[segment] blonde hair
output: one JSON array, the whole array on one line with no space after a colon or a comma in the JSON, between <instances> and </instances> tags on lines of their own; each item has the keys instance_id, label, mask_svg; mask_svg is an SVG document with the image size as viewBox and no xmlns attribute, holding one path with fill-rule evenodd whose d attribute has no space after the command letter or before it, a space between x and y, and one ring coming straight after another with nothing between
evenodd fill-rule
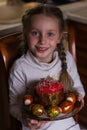
<instances>
[{"instance_id":1,"label":"blonde hair","mask_svg":"<svg viewBox=\"0 0 87 130\"><path fill-rule=\"evenodd\" d=\"M76 90L73 88L74 83L72 78L69 74L67 70L66 56L65 50L63 46L63 43L59 43L61 44L58 44L58 49L59 57L61 61L61 69L62 67L59 78L59 82L61 82L64 86L64 92L71 92Z\"/></svg>"}]
</instances>

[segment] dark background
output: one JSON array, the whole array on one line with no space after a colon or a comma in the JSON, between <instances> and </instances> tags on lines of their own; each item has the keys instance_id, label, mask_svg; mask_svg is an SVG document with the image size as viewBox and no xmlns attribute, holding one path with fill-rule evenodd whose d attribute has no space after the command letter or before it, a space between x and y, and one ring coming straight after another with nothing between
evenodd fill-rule
<instances>
[{"instance_id":1,"label":"dark background","mask_svg":"<svg viewBox=\"0 0 87 130\"><path fill-rule=\"evenodd\" d=\"M68 3L77 2L81 0L53 0L53 3L57 5L68 4ZM28 2L42 2L47 3L47 0L23 0L21 1Z\"/></svg>"}]
</instances>

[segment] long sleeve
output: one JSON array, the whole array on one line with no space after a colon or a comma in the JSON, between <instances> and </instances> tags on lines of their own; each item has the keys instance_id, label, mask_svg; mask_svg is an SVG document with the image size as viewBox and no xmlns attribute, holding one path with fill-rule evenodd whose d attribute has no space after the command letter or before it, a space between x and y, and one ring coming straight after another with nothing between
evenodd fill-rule
<instances>
[{"instance_id":1,"label":"long sleeve","mask_svg":"<svg viewBox=\"0 0 87 130\"><path fill-rule=\"evenodd\" d=\"M16 66L14 67L13 65L13 69L12 67L9 79L9 92L10 106L10 111L12 115L13 116L19 120L22 121L22 115L21 111L22 101L22 97L25 91L25 83L24 76L21 69L21 66L16 68Z\"/></svg>"},{"instance_id":2,"label":"long sleeve","mask_svg":"<svg viewBox=\"0 0 87 130\"><path fill-rule=\"evenodd\" d=\"M72 87L75 87L77 90L79 94L80 92L83 96L84 98L85 94L84 88L81 82L80 76L78 72L78 69L74 60L71 54L68 52L67 60L68 66L68 71L72 78L74 82L74 86Z\"/></svg>"}]
</instances>

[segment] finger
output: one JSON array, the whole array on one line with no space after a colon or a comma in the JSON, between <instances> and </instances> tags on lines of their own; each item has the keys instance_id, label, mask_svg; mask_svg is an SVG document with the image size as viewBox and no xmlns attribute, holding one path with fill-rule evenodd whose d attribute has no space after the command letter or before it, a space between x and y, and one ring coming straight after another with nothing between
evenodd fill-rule
<instances>
[{"instance_id":1,"label":"finger","mask_svg":"<svg viewBox=\"0 0 87 130\"><path fill-rule=\"evenodd\" d=\"M84 98L83 97L80 93L78 96L78 101L80 101Z\"/></svg>"},{"instance_id":2,"label":"finger","mask_svg":"<svg viewBox=\"0 0 87 130\"><path fill-rule=\"evenodd\" d=\"M37 120L29 120L28 125L29 126L31 130L35 129L36 130L38 122Z\"/></svg>"},{"instance_id":3,"label":"finger","mask_svg":"<svg viewBox=\"0 0 87 130\"><path fill-rule=\"evenodd\" d=\"M48 121L40 121L39 123L38 121L37 128L38 129L43 128L47 122Z\"/></svg>"},{"instance_id":4,"label":"finger","mask_svg":"<svg viewBox=\"0 0 87 130\"><path fill-rule=\"evenodd\" d=\"M36 120L30 120L30 123L33 125L37 125L38 123L38 121Z\"/></svg>"},{"instance_id":5,"label":"finger","mask_svg":"<svg viewBox=\"0 0 87 130\"><path fill-rule=\"evenodd\" d=\"M36 124L33 124L29 123L29 126L31 130L35 130L33 129L37 130L35 129L40 129L44 127L47 122L43 121L44 122L39 121L41 122L37 122L39 123L35 125Z\"/></svg>"}]
</instances>

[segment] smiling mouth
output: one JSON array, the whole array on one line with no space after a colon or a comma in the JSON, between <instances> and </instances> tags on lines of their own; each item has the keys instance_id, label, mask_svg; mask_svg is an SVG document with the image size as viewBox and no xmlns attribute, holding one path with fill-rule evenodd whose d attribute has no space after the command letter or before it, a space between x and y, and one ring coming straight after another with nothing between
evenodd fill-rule
<instances>
[{"instance_id":1,"label":"smiling mouth","mask_svg":"<svg viewBox=\"0 0 87 130\"><path fill-rule=\"evenodd\" d=\"M39 52L43 52L48 50L48 48L44 47L36 47Z\"/></svg>"}]
</instances>

